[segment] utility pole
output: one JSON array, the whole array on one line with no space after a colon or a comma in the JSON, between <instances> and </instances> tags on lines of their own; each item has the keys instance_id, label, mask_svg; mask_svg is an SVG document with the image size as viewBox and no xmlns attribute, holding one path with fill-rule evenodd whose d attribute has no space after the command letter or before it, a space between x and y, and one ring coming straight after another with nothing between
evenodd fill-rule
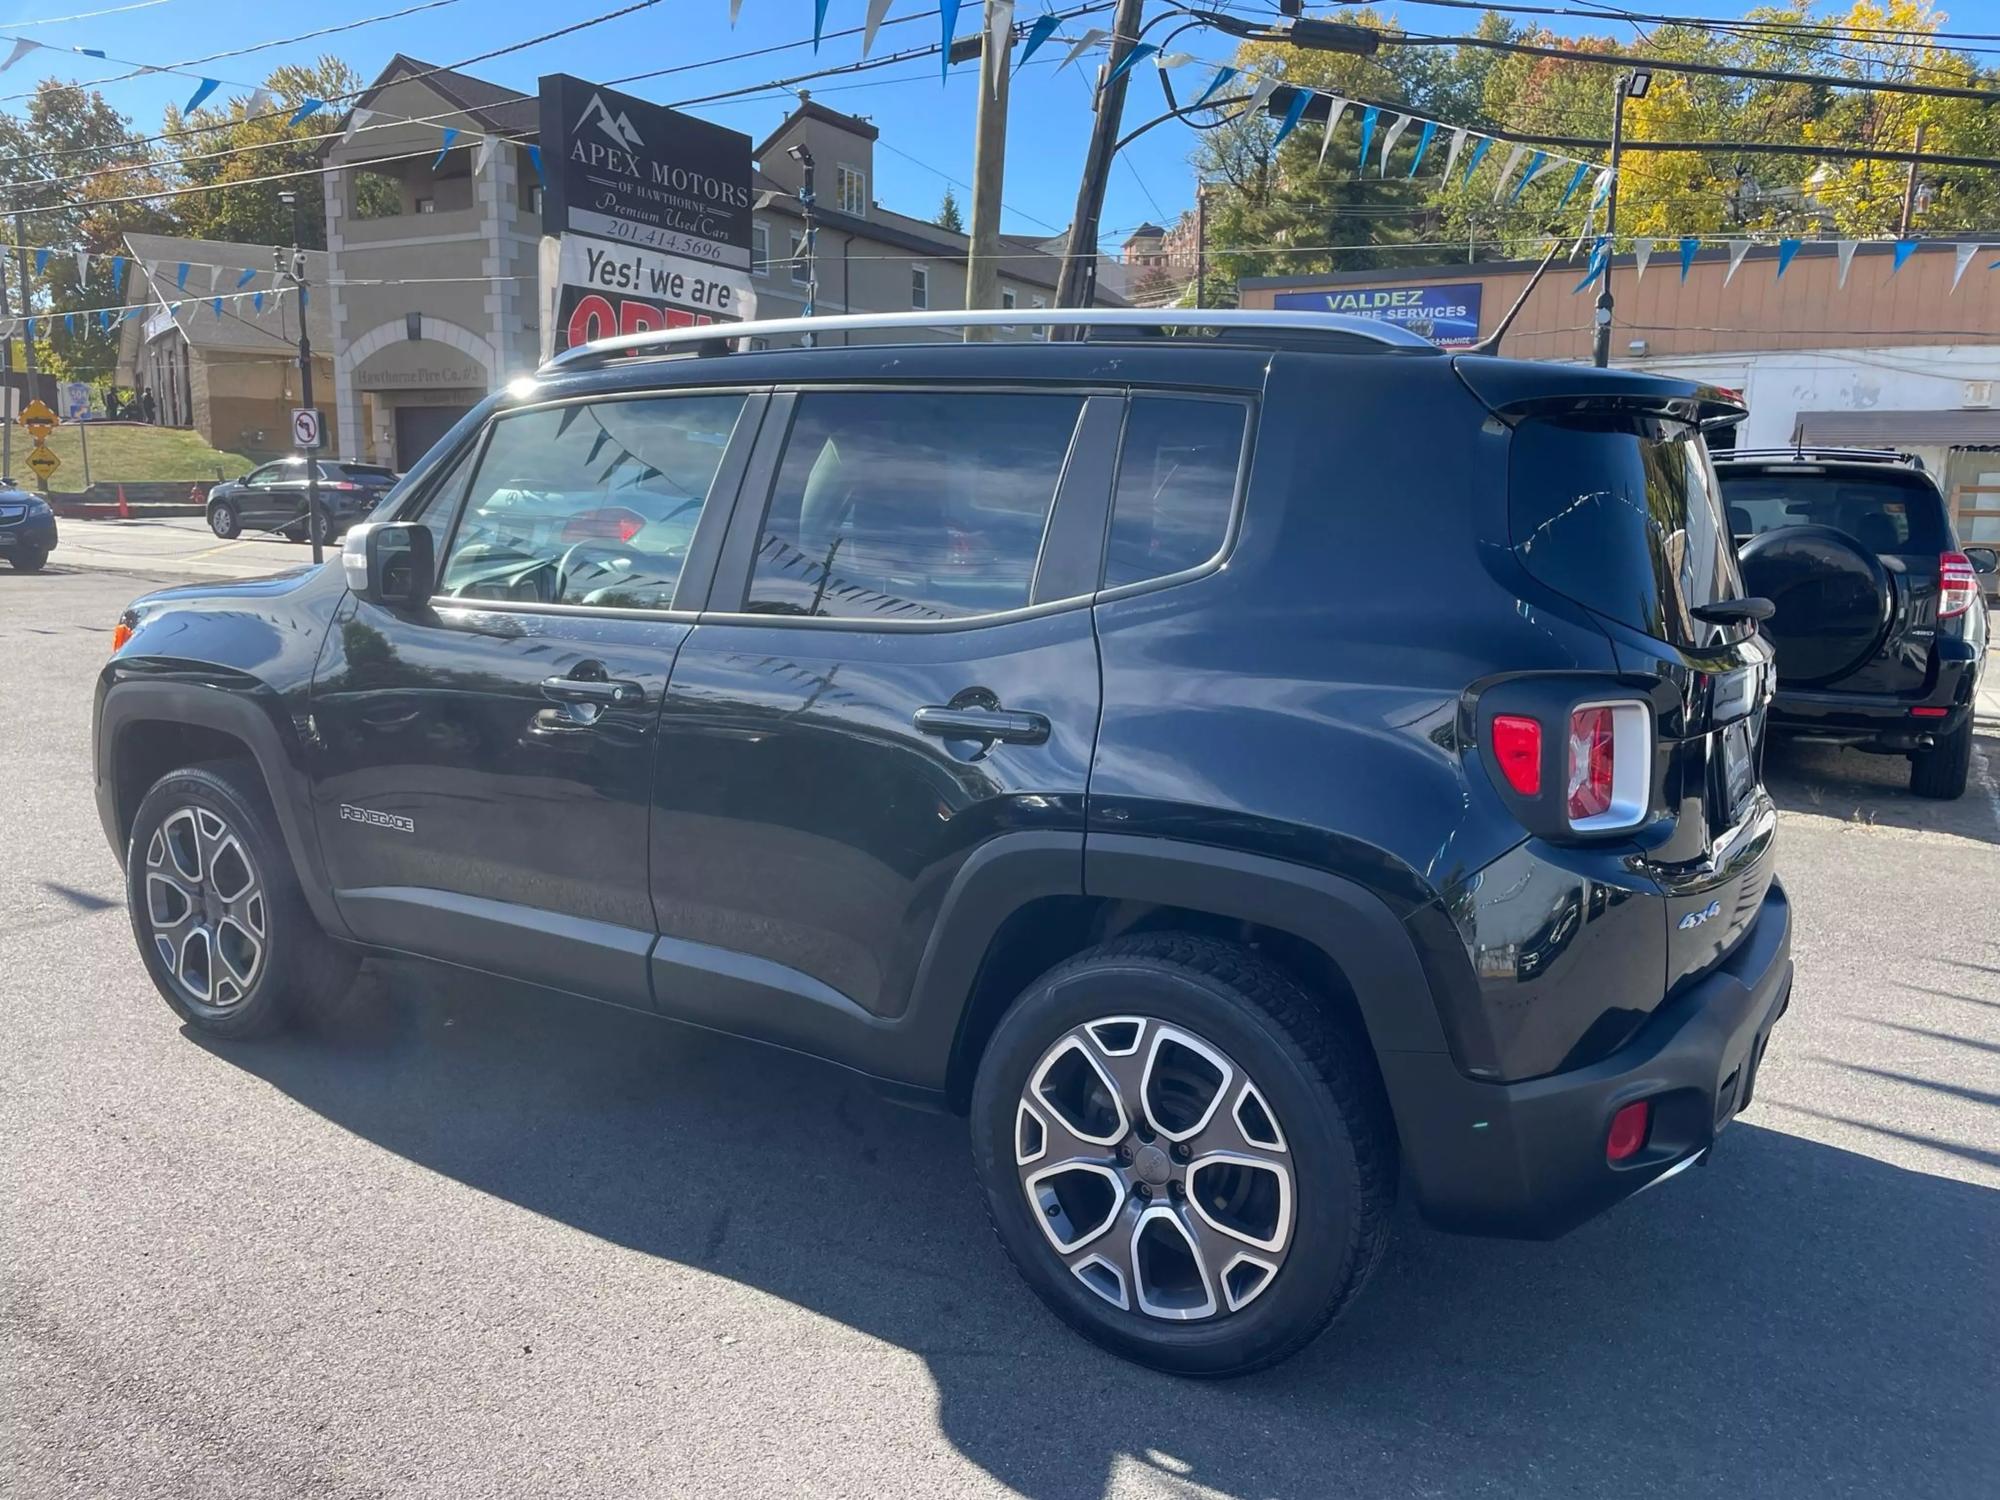
<instances>
[{"instance_id":1,"label":"utility pole","mask_svg":"<svg viewBox=\"0 0 2000 1500\"><path fill-rule=\"evenodd\" d=\"M1613 296L1611 289L1611 263L1615 240L1620 179L1624 108L1628 98L1643 98L1650 86L1651 73L1642 69L1619 74L1614 85L1614 111L1610 144L1610 180L1606 204L1605 233L1605 258L1595 302L1593 342L1593 363L1600 368L1608 367L1612 324Z\"/></svg>"},{"instance_id":2,"label":"utility pole","mask_svg":"<svg viewBox=\"0 0 2000 1500\"><path fill-rule=\"evenodd\" d=\"M967 310L996 308L1000 305L999 240L1010 80L1010 55L1013 42L1013 0L987 0L987 26L982 41L965 306ZM968 325L963 331L966 342L992 338L991 327Z\"/></svg>"},{"instance_id":3,"label":"utility pole","mask_svg":"<svg viewBox=\"0 0 2000 1500\"><path fill-rule=\"evenodd\" d=\"M284 190L279 193L280 201L291 210L293 246L288 259L282 251L274 252L280 273L286 275L296 289L299 321L298 353L301 382L301 406L307 409L314 409L312 353L308 329L307 306L306 254L301 244L301 227L299 203L295 191ZM322 532L324 518L319 495L317 453L302 449L307 487L307 528L314 565L323 563ZM322 426L320 444L324 447L324 430Z\"/></svg>"},{"instance_id":4,"label":"utility pole","mask_svg":"<svg viewBox=\"0 0 2000 1500\"><path fill-rule=\"evenodd\" d=\"M805 230L803 246L807 263L808 278L803 317L816 317L817 271L816 163L811 150L802 142L790 148L787 154L800 163L804 178L797 198L802 206ZM814 335L808 333L802 337L801 343L808 348L814 345Z\"/></svg>"},{"instance_id":5,"label":"utility pole","mask_svg":"<svg viewBox=\"0 0 2000 1500\"><path fill-rule=\"evenodd\" d=\"M1195 308L1205 309L1206 235L1205 208L1206 184L1197 179L1195 214L1196 247L1195 266Z\"/></svg>"},{"instance_id":6,"label":"utility pole","mask_svg":"<svg viewBox=\"0 0 2000 1500\"><path fill-rule=\"evenodd\" d=\"M14 361L14 342L5 253L0 253L0 326L6 329L4 338L0 338L0 482L11 483L12 465L12 432L14 421L11 396Z\"/></svg>"},{"instance_id":7,"label":"utility pole","mask_svg":"<svg viewBox=\"0 0 2000 1500\"><path fill-rule=\"evenodd\" d=\"M1142 20L1143 0L1117 0L1113 21L1113 34L1104 70L1104 81L1097 90L1096 111L1058 282L1055 305L1068 309L1087 305L1090 276L1096 261L1098 229L1110 170L1120 128L1130 72L1119 73L1118 67L1136 42Z\"/></svg>"},{"instance_id":8,"label":"utility pole","mask_svg":"<svg viewBox=\"0 0 2000 1500\"><path fill-rule=\"evenodd\" d=\"M29 260L24 238L24 218L17 212L15 219L15 263L22 307L24 382L19 404L23 408L36 397L37 358L34 338L27 328L33 307L28 272ZM48 491L47 481L37 475L37 487L43 494Z\"/></svg>"},{"instance_id":9,"label":"utility pole","mask_svg":"<svg viewBox=\"0 0 2000 1500\"><path fill-rule=\"evenodd\" d=\"M1898 236L1908 236L1915 207L1916 191L1918 183L1918 162L1913 159L1908 164L1899 220ZM1914 155L1921 155L1926 132L1926 124L1918 123L1912 149Z\"/></svg>"}]
</instances>

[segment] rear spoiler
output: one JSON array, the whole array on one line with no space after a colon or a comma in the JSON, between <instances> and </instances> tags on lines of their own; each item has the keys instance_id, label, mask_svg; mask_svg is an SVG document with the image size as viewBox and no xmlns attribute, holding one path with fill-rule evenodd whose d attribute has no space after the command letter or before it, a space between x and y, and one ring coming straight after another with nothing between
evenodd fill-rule
<instances>
[{"instance_id":1,"label":"rear spoiler","mask_svg":"<svg viewBox=\"0 0 2000 1500\"><path fill-rule=\"evenodd\" d=\"M1706 431L1735 425L1748 417L1747 409L1736 394L1705 384L1630 371L1462 355L1454 358L1454 368L1470 392L1497 417L1510 423L1532 416L1640 415L1687 423Z\"/></svg>"}]
</instances>

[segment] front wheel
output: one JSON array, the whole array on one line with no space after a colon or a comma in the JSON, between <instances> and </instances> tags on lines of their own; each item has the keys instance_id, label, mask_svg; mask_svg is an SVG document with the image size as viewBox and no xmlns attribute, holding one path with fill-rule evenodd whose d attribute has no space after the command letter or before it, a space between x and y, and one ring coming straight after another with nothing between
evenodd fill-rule
<instances>
[{"instance_id":1,"label":"front wheel","mask_svg":"<svg viewBox=\"0 0 2000 1500\"><path fill-rule=\"evenodd\" d=\"M140 804L126 852L126 881L130 921L150 977L166 1002L182 1019L204 1032L231 1039L267 1034L308 1015L329 1010L347 995L357 962L354 951L328 937L310 912L258 777L241 762L222 762L175 771L157 781Z\"/></svg>"},{"instance_id":2,"label":"front wheel","mask_svg":"<svg viewBox=\"0 0 2000 1500\"><path fill-rule=\"evenodd\" d=\"M1034 984L1004 1017L980 1065L971 1109L975 1164L1000 1241L1025 1279L1064 1322L1113 1351L1157 1369L1200 1377L1245 1374L1296 1353L1349 1305L1382 1255L1396 1180L1394 1137L1365 1038L1253 951L1203 938L1149 935L1110 943L1059 966Z\"/></svg>"},{"instance_id":3,"label":"front wheel","mask_svg":"<svg viewBox=\"0 0 2000 1500\"><path fill-rule=\"evenodd\" d=\"M1956 730L1938 738L1933 748L1912 753L1911 789L1916 795L1932 799L1949 800L1961 797L1968 784L1973 735L1973 722L1970 713Z\"/></svg>"},{"instance_id":4,"label":"front wheel","mask_svg":"<svg viewBox=\"0 0 2000 1500\"><path fill-rule=\"evenodd\" d=\"M233 539L241 533L241 521L235 507L227 501L216 501L209 507L208 522L214 535L224 540Z\"/></svg>"},{"instance_id":5,"label":"front wheel","mask_svg":"<svg viewBox=\"0 0 2000 1500\"><path fill-rule=\"evenodd\" d=\"M29 573L39 572L45 565L49 554L44 550L32 548L20 548L9 554L9 560L14 570Z\"/></svg>"}]
</instances>

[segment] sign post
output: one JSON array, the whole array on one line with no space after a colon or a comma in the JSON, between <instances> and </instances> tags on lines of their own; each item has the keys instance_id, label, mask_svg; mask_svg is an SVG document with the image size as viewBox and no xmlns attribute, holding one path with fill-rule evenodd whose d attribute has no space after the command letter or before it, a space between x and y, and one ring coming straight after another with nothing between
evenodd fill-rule
<instances>
[{"instance_id":1,"label":"sign post","mask_svg":"<svg viewBox=\"0 0 2000 1500\"><path fill-rule=\"evenodd\" d=\"M755 294L751 284L751 139L744 134L566 75L547 75L540 86L540 137L544 173L543 229L557 247L543 258L545 355L594 339L657 328L744 320L755 316Z\"/></svg>"}]
</instances>

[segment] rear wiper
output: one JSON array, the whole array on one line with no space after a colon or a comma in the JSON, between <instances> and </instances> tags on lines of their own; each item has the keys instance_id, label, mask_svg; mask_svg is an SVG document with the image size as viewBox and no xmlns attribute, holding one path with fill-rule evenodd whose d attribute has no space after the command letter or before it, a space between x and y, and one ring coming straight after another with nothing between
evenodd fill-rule
<instances>
[{"instance_id":1,"label":"rear wiper","mask_svg":"<svg viewBox=\"0 0 2000 1500\"><path fill-rule=\"evenodd\" d=\"M1775 614L1775 605L1769 598L1749 596L1709 603L1692 608L1689 614L1705 623L1724 624L1742 621L1765 621Z\"/></svg>"}]
</instances>

